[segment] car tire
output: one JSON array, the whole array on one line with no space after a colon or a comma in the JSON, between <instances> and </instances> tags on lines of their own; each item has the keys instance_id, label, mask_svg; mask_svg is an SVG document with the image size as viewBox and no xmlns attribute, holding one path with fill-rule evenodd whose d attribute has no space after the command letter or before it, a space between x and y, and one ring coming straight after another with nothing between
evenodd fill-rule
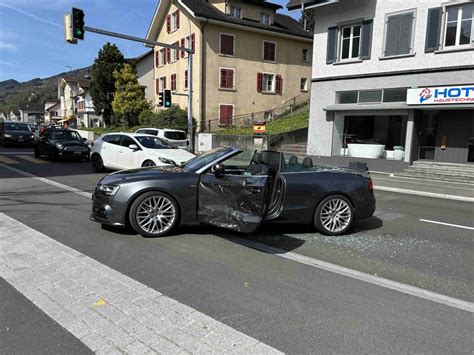
<instances>
[{"instance_id":1,"label":"car tire","mask_svg":"<svg viewBox=\"0 0 474 355\"><path fill-rule=\"evenodd\" d=\"M48 153L48 159L51 161L55 161L57 160L57 156L53 149L50 149Z\"/></svg>"},{"instance_id":2,"label":"car tire","mask_svg":"<svg viewBox=\"0 0 474 355\"><path fill-rule=\"evenodd\" d=\"M172 231L178 223L179 219L179 210L177 202L170 195L157 191L151 191L138 196L132 204L129 213L129 220L132 227L135 231L145 237L160 237L164 236Z\"/></svg>"},{"instance_id":3,"label":"car tire","mask_svg":"<svg viewBox=\"0 0 474 355\"><path fill-rule=\"evenodd\" d=\"M157 165L151 160L145 160L142 164L141 166L144 167L153 167Z\"/></svg>"},{"instance_id":4,"label":"car tire","mask_svg":"<svg viewBox=\"0 0 474 355\"><path fill-rule=\"evenodd\" d=\"M102 158L101 157L99 154L93 154L91 157L91 164L94 171L94 172L99 173L101 173L105 171L105 169Z\"/></svg>"},{"instance_id":5,"label":"car tire","mask_svg":"<svg viewBox=\"0 0 474 355\"><path fill-rule=\"evenodd\" d=\"M34 147L34 154L35 158L40 158L41 156L40 152L38 148L39 147Z\"/></svg>"},{"instance_id":6,"label":"car tire","mask_svg":"<svg viewBox=\"0 0 474 355\"><path fill-rule=\"evenodd\" d=\"M342 235L350 229L353 223L355 213L351 201L346 197L342 195L331 195L322 200L318 205L315 212L313 222L316 228L323 234L333 236Z\"/></svg>"}]
</instances>

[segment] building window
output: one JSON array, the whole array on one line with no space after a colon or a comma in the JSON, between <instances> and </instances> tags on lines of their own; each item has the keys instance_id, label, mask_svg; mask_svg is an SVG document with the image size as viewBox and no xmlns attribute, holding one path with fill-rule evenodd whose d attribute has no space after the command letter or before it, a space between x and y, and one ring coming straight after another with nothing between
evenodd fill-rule
<instances>
[{"instance_id":1,"label":"building window","mask_svg":"<svg viewBox=\"0 0 474 355\"><path fill-rule=\"evenodd\" d=\"M234 89L234 74L235 70L233 69L225 68L221 68L220 71L220 83L219 87L222 89Z\"/></svg>"},{"instance_id":2,"label":"building window","mask_svg":"<svg viewBox=\"0 0 474 355\"><path fill-rule=\"evenodd\" d=\"M159 79L159 83L158 92L161 92L166 89L166 77L162 77L160 78Z\"/></svg>"},{"instance_id":3,"label":"building window","mask_svg":"<svg viewBox=\"0 0 474 355\"><path fill-rule=\"evenodd\" d=\"M159 66L163 66L165 63L165 50L164 48L159 50L158 62Z\"/></svg>"},{"instance_id":4,"label":"building window","mask_svg":"<svg viewBox=\"0 0 474 355\"><path fill-rule=\"evenodd\" d=\"M307 49L302 49L302 61L305 62L309 62L309 50Z\"/></svg>"},{"instance_id":5,"label":"building window","mask_svg":"<svg viewBox=\"0 0 474 355\"><path fill-rule=\"evenodd\" d=\"M179 11L175 11L171 16L171 33L179 28Z\"/></svg>"},{"instance_id":6,"label":"building window","mask_svg":"<svg viewBox=\"0 0 474 355\"><path fill-rule=\"evenodd\" d=\"M383 102L406 102L407 96L407 89L403 88L398 88L394 89L384 89L383 92Z\"/></svg>"},{"instance_id":7,"label":"building window","mask_svg":"<svg viewBox=\"0 0 474 355\"><path fill-rule=\"evenodd\" d=\"M225 34L221 33L220 36L220 54L233 56L235 51L235 36L230 34Z\"/></svg>"},{"instance_id":8,"label":"building window","mask_svg":"<svg viewBox=\"0 0 474 355\"><path fill-rule=\"evenodd\" d=\"M366 90L357 91L357 90L337 92L336 95L336 104L364 104L371 103L394 102L406 102L407 90L406 88L396 88L392 89Z\"/></svg>"},{"instance_id":9,"label":"building window","mask_svg":"<svg viewBox=\"0 0 474 355\"><path fill-rule=\"evenodd\" d=\"M272 111L265 111L264 114L264 120L267 121L271 121L273 117L273 115Z\"/></svg>"},{"instance_id":10,"label":"building window","mask_svg":"<svg viewBox=\"0 0 474 355\"><path fill-rule=\"evenodd\" d=\"M358 102L361 103L380 103L382 100L382 90L366 90L362 91L359 91L359 97Z\"/></svg>"},{"instance_id":11,"label":"building window","mask_svg":"<svg viewBox=\"0 0 474 355\"><path fill-rule=\"evenodd\" d=\"M186 69L184 73L184 87L186 91L188 88L188 70Z\"/></svg>"},{"instance_id":12,"label":"building window","mask_svg":"<svg viewBox=\"0 0 474 355\"><path fill-rule=\"evenodd\" d=\"M307 85L308 83L308 79L306 78L301 78L300 85L300 90L303 91L308 91Z\"/></svg>"},{"instance_id":13,"label":"building window","mask_svg":"<svg viewBox=\"0 0 474 355\"><path fill-rule=\"evenodd\" d=\"M232 105L220 104L219 107L219 125L224 126L228 126L232 125L233 118L234 112L234 106Z\"/></svg>"},{"instance_id":14,"label":"building window","mask_svg":"<svg viewBox=\"0 0 474 355\"><path fill-rule=\"evenodd\" d=\"M274 42L263 41L263 59L267 61L270 61L275 62L276 60L276 43Z\"/></svg>"},{"instance_id":15,"label":"building window","mask_svg":"<svg viewBox=\"0 0 474 355\"><path fill-rule=\"evenodd\" d=\"M172 62L174 62L178 60L179 58L179 51L175 49L171 49L171 58ZM178 41L174 43L173 44L173 45L178 46L179 46L179 42Z\"/></svg>"},{"instance_id":16,"label":"building window","mask_svg":"<svg viewBox=\"0 0 474 355\"><path fill-rule=\"evenodd\" d=\"M274 88L275 82L275 75L273 74L269 74L265 73L263 74L262 83L262 91L265 92L274 92L275 90L275 86Z\"/></svg>"},{"instance_id":17,"label":"building window","mask_svg":"<svg viewBox=\"0 0 474 355\"><path fill-rule=\"evenodd\" d=\"M444 47L462 46L471 46L471 41L474 37L474 28L473 24L474 10L474 4L466 4L466 5L454 7L448 7L446 10L446 14Z\"/></svg>"},{"instance_id":18,"label":"building window","mask_svg":"<svg viewBox=\"0 0 474 355\"><path fill-rule=\"evenodd\" d=\"M170 77L171 85L171 89L172 91L176 91L176 73L172 74L171 75L171 79Z\"/></svg>"},{"instance_id":19,"label":"building window","mask_svg":"<svg viewBox=\"0 0 474 355\"><path fill-rule=\"evenodd\" d=\"M341 46L340 50L341 56L341 60L354 59L358 59L360 51L360 45L361 25L359 24L357 25L342 27L341 32Z\"/></svg>"},{"instance_id":20,"label":"building window","mask_svg":"<svg viewBox=\"0 0 474 355\"><path fill-rule=\"evenodd\" d=\"M269 73L257 73L257 92L282 94L283 88L283 81L282 76Z\"/></svg>"},{"instance_id":21,"label":"building window","mask_svg":"<svg viewBox=\"0 0 474 355\"><path fill-rule=\"evenodd\" d=\"M413 10L408 12L400 13L391 15L387 15L385 23L385 32L383 56L393 56L413 53L413 42L415 26L414 27L415 13Z\"/></svg>"},{"instance_id":22,"label":"building window","mask_svg":"<svg viewBox=\"0 0 474 355\"><path fill-rule=\"evenodd\" d=\"M265 13L260 13L260 23L267 25L270 25L271 23L271 19L270 15L269 15Z\"/></svg>"},{"instance_id":23,"label":"building window","mask_svg":"<svg viewBox=\"0 0 474 355\"><path fill-rule=\"evenodd\" d=\"M241 19L241 8L233 6L230 6L230 8L229 12L230 16L236 18Z\"/></svg>"}]
</instances>

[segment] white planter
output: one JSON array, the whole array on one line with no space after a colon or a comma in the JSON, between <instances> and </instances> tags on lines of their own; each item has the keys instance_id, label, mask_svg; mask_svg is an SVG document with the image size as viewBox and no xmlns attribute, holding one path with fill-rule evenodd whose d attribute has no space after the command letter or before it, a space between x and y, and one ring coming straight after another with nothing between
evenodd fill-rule
<instances>
[{"instance_id":1,"label":"white planter","mask_svg":"<svg viewBox=\"0 0 474 355\"><path fill-rule=\"evenodd\" d=\"M377 144L354 144L350 143L352 144L348 144L349 154L351 157L368 158L373 159L377 159L381 158L384 152L385 145Z\"/></svg>"},{"instance_id":2,"label":"white planter","mask_svg":"<svg viewBox=\"0 0 474 355\"><path fill-rule=\"evenodd\" d=\"M402 150L394 150L393 155L393 159L396 160L403 160L404 158L404 151Z\"/></svg>"}]
</instances>

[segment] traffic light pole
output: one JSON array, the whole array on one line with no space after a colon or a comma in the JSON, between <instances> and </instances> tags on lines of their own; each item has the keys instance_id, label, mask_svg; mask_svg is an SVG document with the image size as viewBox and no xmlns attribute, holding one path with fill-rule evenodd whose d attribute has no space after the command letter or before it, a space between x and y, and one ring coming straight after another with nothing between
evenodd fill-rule
<instances>
[{"instance_id":1,"label":"traffic light pole","mask_svg":"<svg viewBox=\"0 0 474 355\"><path fill-rule=\"evenodd\" d=\"M189 93L188 98L188 125L189 147L191 152L194 152L194 133L192 115L193 83L193 54L194 54L192 49L168 44L162 42L152 41L145 39L114 32L104 30L87 26L84 27L85 32L91 32L103 35L108 36L124 39L154 46L164 47L187 52L188 54L188 89Z\"/></svg>"}]
</instances>

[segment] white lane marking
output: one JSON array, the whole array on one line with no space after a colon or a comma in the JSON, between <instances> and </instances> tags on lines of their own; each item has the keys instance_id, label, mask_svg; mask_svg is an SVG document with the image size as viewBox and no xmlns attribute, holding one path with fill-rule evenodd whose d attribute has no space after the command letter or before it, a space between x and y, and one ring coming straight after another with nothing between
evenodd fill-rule
<instances>
[{"instance_id":1,"label":"white lane marking","mask_svg":"<svg viewBox=\"0 0 474 355\"><path fill-rule=\"evenodd\" d=\"M13 171L17 173L26 177L29 177L42 182L61 189L65 190L90 199L92 197L92 193L87 192L67 185L65 185L55 181L37 176L24 171L19 169L14 168L10 166L0 163L0 167Z\"/></svg>"},{"instance_id":2,"label":"white lane marking","mask_svg":"<svg viewBox=\"0 0 474 355\"><path fill-rule=\"evenodd\" d=\"M296 253L286 251L262 244L239 238L234 238L242 244L261 251L270 252L278 256L301 263L357 279L418 297L457 308L469 311L474 313L474 303L453 298L445 295L439 294L416 287L364 273L354 270L326 262L321 260L300 255ZM47 179L35 177L34 175L0 164L0 165L23 174L23 175L32 177L49 184L90 198L91 194Z\"/></svg>"},{"instance_id":3,"label":"white lane marking","mask_svg":"<svg viewBox=\"0 0 474 355\"><path fill-rule=\"evenodd\" d=\"M460 201L467 202L474 202L474 197L467 197L455 195L443 194L438 193L424 192L413 190L409 190L397 188L381 186L374 184L374 190L384 191L397 193L413 195L420 196L437 198L444 199Z\"/></svg>"},{"instance_id":4,"label":"white lane marking","mask_svg":"<svg viewBox=\"0 0 474 355\"><path fill-rule=\"evenodd\" d=\"M441 225L442 225L459 228L471 230L474 230L474 227L465 226L461 225L454 224L443 222L436 221L423 219L418 219L423 222L436 224Z\"/></svg>"},{"instance_id":5,"label":"white lane marking","mask_svg":"<svg viewBox=\"0 0 474 355\"><path fill-rule=\"evenodd\" d=\"M155 352L164 353L201 353L218 354L232 352L247 354L282 354L264 343L165 295L47 236L0 212L0 277L2 277L50 317L70 332L92 350L107 354L120 352L136 354Z\"/></svg>"},{"instance_id":6,"label":"white lane marking","mask_svg":"<svg viewBox=\"0 0 474 355\"><path fill-rule=\"evenodd\" d=\"M389 181L393 182L406 183L405 181L398 181L394 178L387 178L375 177L371 176L375 184L378 180ZM454 187L457 189L461 189L466 190L473 191L474 187L474 185L470 184L463 184L471 187L465 187L460 186L458 187ZM435 184L431 179L428 186L447 187L452 188L452 186L445 185L439 184ZM427 185L427 181L413 181L409 184Z\"/></svg>"}]
</instances>

